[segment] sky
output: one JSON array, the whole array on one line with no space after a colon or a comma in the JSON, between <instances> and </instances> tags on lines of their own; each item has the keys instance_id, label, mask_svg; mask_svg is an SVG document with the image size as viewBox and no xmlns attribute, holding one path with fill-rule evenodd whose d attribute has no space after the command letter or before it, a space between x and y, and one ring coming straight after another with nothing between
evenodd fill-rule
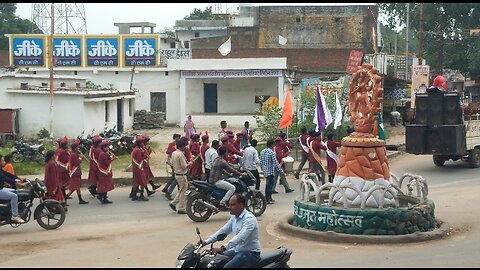
<instances>
[{"instance_id":1,"label":"sky","mask_svg":"<svg viewBox=\"0 0 480 270\"><path fill-rule=\"evenodd\" d=\"M231 9L236 10L237 5L230 3L84 3L87 25L87 30L88 34L118 34L118 27L114 27L114 23L131 22L149 22L157 24L153 32L162 32L163 28L168 28L172 29L176 20L181 20L192 12L196 8L203 10L207 7L212 6L212 10L215 10L216 5L220 5L222 10ZM267 3L251 3L252 5L259 6L273 5L277 6L281 5L292 6L335 5L365 5L374 3L319 3L283 3L279 4ZM32 20L32 3L17 3L17 9L16 13L20 18Z\"/></svg>"}]
</instances>

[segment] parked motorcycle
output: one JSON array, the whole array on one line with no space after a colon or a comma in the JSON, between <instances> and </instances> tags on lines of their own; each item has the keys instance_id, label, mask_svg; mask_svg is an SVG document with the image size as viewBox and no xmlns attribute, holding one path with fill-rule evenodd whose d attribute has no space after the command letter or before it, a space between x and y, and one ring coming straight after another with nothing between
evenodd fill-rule
<instances>
[{"instance_id":1,"label":"parked motorcycle","mask_svg":"<svg viewBox=\"0 0 480 270\"><path fill-rule=\"evenodd\" d=\"M43 182L38 179L33 181L26 179L26 184L24 189L18 189L15 191L18 197L18 209L20 217L27 223L30 219L32 214L31 208L33 205L34 198L38 198L40 202L34 210L33 217L42 228L49 230L55 229L59 227L64 223L66 216L65 210L64 209L57 200L49 199L45 199L46 188ZM21 224L11 221L11 208L9 200L0 200L0 226L9 224L15 228L21 225Z\"/></svg>"},{"instance_id":2,"label":"parked motorcycle","mask_svg":"<svg viewBox=\"0 0 480 270\"><path fill-rule=\"evenodd\" d=\"M43 164L45 160L45 155L46 155L45 151L46 149L44 145L45 144L34 145L30 145L24 142L22 137L19 141L14 141L14 148L12 152L11 153L13 162L23 162L27 159L35 161L40 164Z\"/></svg>"},{"instance_id":3,"label":"parked motorcycle","mask_svg":"<svg viewBox=\"0 0 480 270\"><path fill-rule=\"evenodd\" d=\"M192 181L193 187L185 192L186 201L186 211L189 218L196 222L204 222L212 215L224 210L220 210L220 202L226 193L227 191L205 181L199 180ZM246 209L253 213L257 217L263 214L266 208L267 202L265 197L261 191L253 190L249 187L254 185L256 181L255 176L250 171L246 170L244 171L248 174L245 176L227 178L226 181L234 185L236 189L236 193L242 194L246 199Z\"/></svg>"},{"instance_id":4,"label":"parked motorcycle","mask_svg":"<svg viewBox=\"0 0 480 270\"><path fill-rule=\"evenodd\" d=\"M222 268L230 259L229 257L221 254L216 254L212 251L213 243L211 244L209 248L201 244L202 240L199 229L196 227L196 232L201 240L195 245L189 243L181 250L176 262L176 268ZM260 253L260 261L252 268L289 268L291 267L287 264L293 251L290 249L283 247L279 247L276 249ZM224 240L228 235L225 234L221 234L217 236L216 242Z\"/></svg>"}]
</instances>

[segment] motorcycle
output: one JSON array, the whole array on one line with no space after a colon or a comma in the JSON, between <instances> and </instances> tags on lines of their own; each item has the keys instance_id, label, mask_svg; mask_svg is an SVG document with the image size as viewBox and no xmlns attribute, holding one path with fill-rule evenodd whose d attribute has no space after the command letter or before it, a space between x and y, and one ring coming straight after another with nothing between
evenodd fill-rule
<instances>
[{"instance_id":1,"label":"motorcycle","mask_svg":"<svg viewBox=\"0 0 480 270\"><path fill-rule=\"evenodd\" d=\"M12 152L11 153L13 162L20 163L18 162L23 162L27 159L29 159L35 161L40 164L43 164L45 160L45 155L46 155L45 151L46 149L44 145L45 144L34 145L30 145L24 142L22 137L19 141L14 141L14 148Z\"/></svg>"},{"instance_id":2,"label":"motorcycle","mask_svg":"<svg viewBox=\"0 0 480 270\"><path fill-rule=\"evenodd\" d=\"M189 218L196 222L203 222L209 219L210 215L229 210L225 209L220 209L220 200L223 198L227 191L205 181L199 180L194 180L192 183L193 187L185 192L186 202L186 211ZM249 187L254 185L256 181L255 176L250 171L246 170L244 171L248 174L237 177L231 177L224 180L234 185L236 189L235 193L240 193L246 198L246 209L253 213L257 217L263 214L266 209L267 202L265 197L261 191L253 190Z\"/></svg>"},{"instance_id":3,"label":"motorcycle","mask_svg":"<svg viewBox=\"0 0 480 270\"><path fill-rule=\"evenodd\" d=\"M195 245L189 243L181 250L176 262L176 268L222 268L230 259L229 257L221 254L216 254L212 251L213 243L207 248L201 244L202 240L198 226L196 232L201 240ZM260 261L252 268L289 268L291 267L287 264L293 251L285 247L279 247L276 249L260 253ZM217 236L216 242L223 240L228 236L224 233Z\"/></svg>"},{"instance_id":4,"label":"motorcycle","mask_svg":"<svg viewBox=\"0 0 480 270\"><path fill-rule=\"evenodd\" d=\"M49 199L45 199L46 192L46 188L43 182L38 179L33 181L26 179L26 184L24 189L19 189L15 190L18 197L18 211L20 216L26 223L29 222L32 214L31 208L33 205L34 198L38 198L40 201L34 211L33 216L41 227L47 230L55 229L59 227L64 223L66 216L65 210L57 200ZM0 226L9 224L15 228L21 225L21 224L11 221L11 208L9 200L0 200Z\"/></svg>"}]
</instances>

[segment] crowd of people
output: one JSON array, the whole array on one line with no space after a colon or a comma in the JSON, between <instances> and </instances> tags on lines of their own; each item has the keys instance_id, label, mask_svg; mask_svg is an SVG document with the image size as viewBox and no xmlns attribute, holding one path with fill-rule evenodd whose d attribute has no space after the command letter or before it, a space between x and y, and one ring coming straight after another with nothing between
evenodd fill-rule
<instances>
[{"instance_id":1,"label":"crowd of people","mask_svg":"<svg viewBox=\"0 0 480 270\"><path fill-rule=\"evenodd\" d=\"M255 189L260 190L261 179L258 167L260 167L265 178L265 194L268 204L276 203L271 194L277 194L276 188L279 177L286 194L294 191L286 180L285 161L295 146L281 130L275 138L267 140L265 149L258 153L257 148L258 141L254 139L248 121L245 121L243 129L237 133L227 128L227 121L221 121L216 138L211 141L208 132L198 134L190 115L184 126L184 135L173 134L173 139L166 148L167 158L166 162L171 169L171 177L162 190L170 201L169 205L177 214L185 214L185 192L189 187L189 182L193 180L203 180L227 191L220 204L221 208L228 208L228 201L235 191L235 186L224 179L228 176L233 175L239 176L246 173L238 170L240 163L243 170L248 171L256 178ZM73 193L77 193L79 204L89 204L82 198L81 187L82 170L81 165L83 159L89 160L88 175L88 192L98 199L101 204L111 204L107 194L114 189L112 163L117 157L109 150L110 142L97 135L92 138L92 144L87 157L80 152L78 139L72 142L68 150L68 137L59 138L57 150L47 150L44 171L44 178L48 197L59 201L67 211L67 201ZM338 161L336 153L340 143L333 140L333 134L328 134L326 144L322 139L322 133L302 127L298 141L302 154L302 159L294 174L297 180L308 159L309 163L308 173L316 173L324 185L328 172L328 180L332 183ZM154 176L149 162L153 149L149 146L150 136L137 135L134 142L134 148L131 153L132 165L131 191L128 197L133 201L149 201L148 196L153 195L160 186L153 182ZM16 177L11 162L11 156L2 157L2 172L0 176L6 187L21 178ZM321 151L326 151L327 170L322 166ZM0 190L0 197L10 198L12 194L5 195L9 189ZM178 191L173 199L172 194L176 187ZM12 217L18 216L12 209Z\"/></svg>"}]
</instances>

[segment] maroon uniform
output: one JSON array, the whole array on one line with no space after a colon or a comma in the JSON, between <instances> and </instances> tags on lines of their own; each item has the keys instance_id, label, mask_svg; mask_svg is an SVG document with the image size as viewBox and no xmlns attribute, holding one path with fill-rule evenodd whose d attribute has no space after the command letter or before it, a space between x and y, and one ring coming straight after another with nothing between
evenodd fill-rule
<instances>
[{"instance_id":1,"label":"maroon uniform","mask_svg":"<svg viewBox=\"0 0 480 270\"><path fill-rule=\"evenodd\" d=\"M114 189L113 180L113 175L112 171L111 162L112 161L110 157L106 152L102 151L100 152L98 159L98 170L99 170L97 190L98 193L105 193L110 191Z\"/></svg>"},{"instance_id":2,"label":"maroon uniform","mask_svg":"<svg viewBox=\"0 0 480 270\"><path fill-rule=\"evenodd\" d=\"M89 165L89 169L88 180L89 184L94 185L98 182L98 162L96 158L99 155L95 155L96 149L98 149L98 147L95 147L93 144L90 148L89 153L89 160L90 158Z\"/></svg>"},{"instance_id":3,"label":"maroon uniform","mask_svg":"<svg viewBox=\"0 0 480 270\"><path fill-rule=\"evenodd\" d=\"M149 165L149 160L152 149L148 147L144 147L146 148L142 148L145 164L145 171L144 169L145 176L147 183L154 178L154 176L150 166Z\"/></svg>"},{"instance_id":4,"label":"maroon uniform","mask_svg":"<svg viewBox=\"0 0 480 270\"><path fill-rule=\"evenodd\" d=\"M56 167L55 161L53 159L51 160L45 164L44 170L44 182L47 189L47 192L50 198L52 198L60 202L64 202L64 198L63 194L61 190L62 184L60 180L57 176Z\"/></svg>"},{"instance_id":5,"label":"maroon uniform","mask_svg":"<svg viewBox=\"0 0 480 270\"><path fill-rule=\"evenodd\" d=\"M193 142L190 146L190 151L193 158L195 160L190 169L190 175L195 178L199 178L201 177L203 173L203 169L202 162L200 155L200 147L199 142Z\"/></svg>"},{"instance_id":6,"label":"maroon uniform","mask_svg":"<svg viewBox=\"0 0 480 270\"><path fill-rule=\"evenodd\" d=\"M132 172L133 176L132 181L132 186L135 190L138 186L146 186L148 182L146 178L145 169L145 162L143 153L139 146L136 146L133 150L131 154L132 162Z\"/></svg>"},{"instance_id":7,"label":"maroon uniform","mask_svg":"<svg viewBox=\"0 0 480 270\"><path fill-rule=\"evenodd\" d=\"M55 152L54 158L56 166L57 177L62 185L63 186L68 186L69 184L70 179L69 174L69 156L66 150L60 147L58 147Z\"/></svg>"},{"instance_id":8,"label":"maroon uniform","mask_svg":"<svg viewBox=\"0 0 480 270\"><path fill-rule=\"evenodd\" d=\"M69 158L69 169L70 183L69 188L70 192L80 189L81 185L81 174L82 176L81 167L81 160L76 153L72 152L71 151Z\"/></svg>"},{"instance_id":9,"label":"maroon uniform","mask_svg":"<svg viewBox=\"0 0 480 270\"><path fill-rule=\"evenodd\" d=\"M337 166L337 162L327 154L327 158L326 156L327 162L327 170L330 175L332 175L336 173ZM333 141L328 140L330 141L327 141L327 148L335 154L336 154L336 151L337 147L341 147L341 144L342 143L331 140Z\"/></svg>"}]
</instances>

